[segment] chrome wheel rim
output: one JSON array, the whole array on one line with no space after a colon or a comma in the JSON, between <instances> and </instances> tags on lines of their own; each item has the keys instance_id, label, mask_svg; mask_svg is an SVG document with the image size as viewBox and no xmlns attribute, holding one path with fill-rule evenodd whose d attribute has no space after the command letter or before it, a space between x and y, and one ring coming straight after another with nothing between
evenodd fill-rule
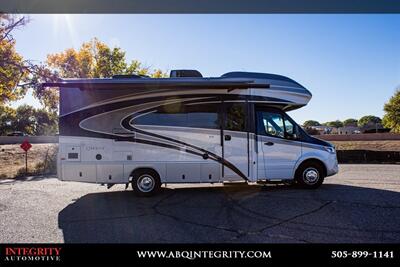
<instances>
[{"instance_id":1,"label":"chrome wheel rim","mask_svg":"<svg viewBox=\"0 0 400 267\"><path fill-rule=\"evenodd\" d=\"M138 189L142 192L149 192L153 189L155 185L155 181L153 177L149 175L146 174L139 177L137 181L137 185Z\"/></svg>"},{"instance_id":2,"label":"chrome wheel rim","mask_svg":"<svg viewBox=\"0 0 400 267\"><path fill-rule=\"evenodd\" d=\"M312 167L308 167L310 168L305 169L303 173L303 179L306 184L312 185L318 182L319 178L319 173L317 169Z\"/></svg>"}]
</instances>

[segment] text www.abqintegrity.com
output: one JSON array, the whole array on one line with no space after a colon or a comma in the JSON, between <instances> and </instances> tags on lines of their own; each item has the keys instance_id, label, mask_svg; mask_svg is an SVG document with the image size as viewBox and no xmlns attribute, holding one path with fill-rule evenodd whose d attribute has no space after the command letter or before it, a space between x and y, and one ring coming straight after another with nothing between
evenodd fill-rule
<instances>
[{"instance_id":1,"label":"text www.abqintegrity.com","mask_svg":"<svg viewBox=\"0 0 400 267\"><path fill-rule=\"evenodd\" d=\"M165 259L187 259L191 260L200 259L267 259L272 258L271 251L234 251L222 250L218 251L196 250L192 251L186 250L179 251L177 250L173 251L153 250L146 250L144 251L137 251L138 258L145 259L158 259L156 258Z\"/></svg>"}]
</instances>

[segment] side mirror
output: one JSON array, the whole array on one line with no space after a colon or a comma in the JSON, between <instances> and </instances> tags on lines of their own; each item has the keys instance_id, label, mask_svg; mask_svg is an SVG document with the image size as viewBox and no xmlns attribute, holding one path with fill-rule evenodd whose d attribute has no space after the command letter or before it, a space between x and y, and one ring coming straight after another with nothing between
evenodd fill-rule
<instances>
[{"instance_id":1,"label":"side mirror","mask_svg":"<svg viewBox=\"0 0 400 267\"><path fill-rule=\"evenodd\" d=\"M286 135L288 139L295 140L299 139L300 135L300 133L298 129L298 128L297 124L294 128L294 133L291 134L287 133Z\"/></svg>"},{"instance_id":2,"label":"side mirror","mask_svg":"<svg viewBox=\"0 0 400 267\"><path fill-rule=\"evenodd\" d=\"M298 137L299 136L295 133L291 134L287 133L286 136L286 138L292 140L296 140Z\"/></svg>"}]
</instances>

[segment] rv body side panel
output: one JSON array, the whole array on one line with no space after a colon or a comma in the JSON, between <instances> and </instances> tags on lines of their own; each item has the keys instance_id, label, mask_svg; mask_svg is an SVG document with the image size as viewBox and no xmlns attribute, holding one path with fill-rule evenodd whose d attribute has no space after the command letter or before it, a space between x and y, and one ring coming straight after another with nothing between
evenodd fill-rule
<instances>
[{"instance_id":1,"label":"rv body side panel","mask_svg":"<svg viewBox=\"0 0 400 267\"><path fill-rule=\"evenodd\" d=\"M146 168L155 170L160 176L161 182L166 183L188 183L211 182L217 182L221 181L221 164L210 159L206 159L186 152L185 150L173 149L156 145L131 142L116 142L112 140L98 138L76 137L68 137L60 136L59 150L61 174L60 179L67 181L75 181L105 183L127 183L134 170ZM72 148L79 153L71 158L68 157Z\"/></svg>"},{"instance_id":2,"label":"rv body side panel","mask_svg":"<svg viewBox=\"0 0 400 267\"><path fill-rule=\"evenodd\" d=\"M254 119L250 113L244 115L243 119L248 125L239 129L222 126L222 107L227 103L238 103L248 108L248 103L257 103L299 106L307 103L310 96L299 93L295 88L284 90L283 85L278 84L270 90L260 89L238 89L219 91L208 89L182 89L178 91L171 89L157 89L151 90L147 88L131 90L127 87L115 89L110 82L110 88L87 88L83 89L62 87L60 91L60 115L59 162L58 171L62 180L104 183L127 183L135 170L142 168L154 169L159 175L162 183L178 183L221 182L225 180L243 180L255 181L261 177L265 178L265 162L261 155L263 150L251 126ZM234 109L231 117L236 118ZM225 139L225 135L230 136L231 140ZM234 124L239 122L233 120Z\"/></svg>"}]
</instances>

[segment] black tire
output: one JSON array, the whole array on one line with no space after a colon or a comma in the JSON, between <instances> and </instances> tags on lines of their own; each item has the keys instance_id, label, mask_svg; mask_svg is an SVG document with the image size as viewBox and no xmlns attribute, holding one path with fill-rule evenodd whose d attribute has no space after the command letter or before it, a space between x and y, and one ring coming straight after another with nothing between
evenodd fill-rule
<instances>
[{"instance_id":1,"label":"black tire","mask_svg":"<svg viewBox=\"0 0 400 267\"><path fill-rule=\"evenodd\" d=\"M136 195L141 196L145 196L145 197L154 195L155 194L160 190L161 184L160 178L158 174L158 173L153 170L149 169L142 169L144 170L139 170L134 172L133 174L133 178L131 184L133 190Z\"/></svg>"},{"instance_id":2,"label":"black tire","mask_svg":"<svg viewBox=\"0 0 400 267\"><path fill-rule=\"evenodd\" d=\"M320 163L313 161L309 161L311 162L306 162L304 163L297 169L295 178L297 183L303 188L310 189L315 189L319 187L320 187L324 180L325 176L323 166L322 167Z\"/></svg>"}]
</instances>

